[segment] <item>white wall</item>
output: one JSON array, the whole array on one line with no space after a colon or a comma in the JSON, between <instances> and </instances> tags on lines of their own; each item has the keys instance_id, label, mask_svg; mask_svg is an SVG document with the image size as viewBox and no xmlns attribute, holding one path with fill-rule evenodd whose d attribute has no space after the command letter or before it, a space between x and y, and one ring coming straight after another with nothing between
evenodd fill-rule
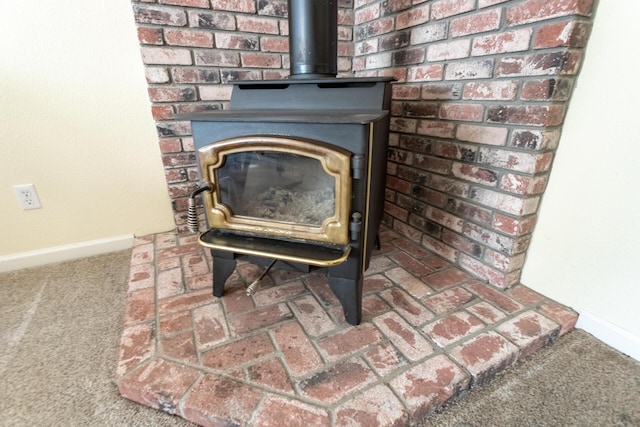
<instances>
[{"instance_id":1,"label":"white wall","mask_svg":"<svg viewBox=\"0 0 640 427\"><path fill-rule=\"evenodd\" d=\"M111 2L95 2L82 0L28 2L1 1L0 21L0 256L25 252L130 234L141 235L173 229L174 224L146 87L130 2L126 0ZM21 211L12 190L13 184L35 183L43 206L40 210Z\"/></svg>"},{"instance_id":2,"label":"white wall","mask_svg":"<svg viewBox=\"0 0 640 427\"><path fill-rule=\"evenodd\" d=\"M572 98L565 126L523 273L522 282L537 291L577 310L581 315L579 324L606 342L614 335L621 335L631 347L621 350L640 358L640 54L637 46L640 41L640 25L636 22L640 12L639 1L600 1L582 72Z\"/></svg>"}]
</instances>

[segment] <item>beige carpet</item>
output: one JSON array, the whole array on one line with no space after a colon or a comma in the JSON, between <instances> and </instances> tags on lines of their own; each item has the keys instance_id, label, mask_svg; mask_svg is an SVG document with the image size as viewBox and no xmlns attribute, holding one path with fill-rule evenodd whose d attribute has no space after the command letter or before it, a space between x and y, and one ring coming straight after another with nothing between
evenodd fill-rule
<instances>
[{"instance_id":1,"label":"beige carpet","mask_svg":"<svg viewBox=\"0 0 640 427\"><path fill-rule=\"evenodd\" d=\"M128 275L130 250L38 268L0 274L0 335L0 426L186 426L190 423L123 399L118 395L114 377ZM426 422L427 426L640 426L640 363L621 354L581 331L575 331L505 373L482 389L475 390Z\"/></svg>"}]
</instances>

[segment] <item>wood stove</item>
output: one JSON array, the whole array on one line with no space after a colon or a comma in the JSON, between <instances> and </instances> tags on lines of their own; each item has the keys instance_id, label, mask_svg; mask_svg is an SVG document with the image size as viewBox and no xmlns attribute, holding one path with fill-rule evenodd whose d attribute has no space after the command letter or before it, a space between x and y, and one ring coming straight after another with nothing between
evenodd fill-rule
<instances>
[{"instance_id":1,"label":"wood stove","mask_svg":"<svg viewBox=\"0 0 640 427\"><path fill-rule=\"evenodd\" d=\"M354 325L361 322L362 280L373 250L378 241L378 231L383 211L391 93L390 78L336 78L335 40L337 7L334 1L299 1L289 0L291 77L287 80L234 82L229 110L198 113L181 117L191 121L202 186L191 195L191 223L194 227L194 197L202 194L207 230L199 236L199 243L210 249L213 257L213 294L223 296L225 283L235 268L237 257L247 257L259 265L270 259L280 267L302 270L323 269L326 273L330 287L341 302L347 322Z\"/></svg>"}]
</instances>

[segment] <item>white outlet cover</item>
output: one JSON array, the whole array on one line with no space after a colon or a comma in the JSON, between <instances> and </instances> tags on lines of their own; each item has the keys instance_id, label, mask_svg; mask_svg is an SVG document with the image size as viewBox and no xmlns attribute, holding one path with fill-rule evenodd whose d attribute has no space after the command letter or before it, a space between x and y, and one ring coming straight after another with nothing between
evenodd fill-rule
<instances>
[{"instance_id":1,"label":"white outlet cover","mask_svg":"<svg viewBox=\"0 0 640 427\"><path fill-rule=\"evenodd\" d=\"M20 207L24 210L38 209L42 207L37 193L34 184L24 184L22 185L14 185L13 188L17 198Z\"/></svg>"}]
</instances>

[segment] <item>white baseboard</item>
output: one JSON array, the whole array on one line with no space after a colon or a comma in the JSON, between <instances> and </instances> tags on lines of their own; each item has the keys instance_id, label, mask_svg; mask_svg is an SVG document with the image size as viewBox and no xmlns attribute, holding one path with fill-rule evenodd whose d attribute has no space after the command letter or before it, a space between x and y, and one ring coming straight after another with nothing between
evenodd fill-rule
<instances>
[{"instance_id":1,"label":"white baseboard","mask_svg":"<svg viewBox=\"0 0 640 427\"><path fill-rule=\"evenodd\" d=\"M3 256L0 256L0 272L4 272L33 267L85 257L97 255L132 248L134 240L134 235L123 235L106 238L37 250Z\"/></svg>"},{"instance_id":2,"label":"white baseboard","mask_svg":"<svg viewBox=\"0 0 640 427\"><path fill-rule=\"evenodd\" d=\"M576 327L584 330L608 345L640 362L640 337L636 336L629 332L591 313L582 311L579 316Z\"/></svg>"}]
</instances>

